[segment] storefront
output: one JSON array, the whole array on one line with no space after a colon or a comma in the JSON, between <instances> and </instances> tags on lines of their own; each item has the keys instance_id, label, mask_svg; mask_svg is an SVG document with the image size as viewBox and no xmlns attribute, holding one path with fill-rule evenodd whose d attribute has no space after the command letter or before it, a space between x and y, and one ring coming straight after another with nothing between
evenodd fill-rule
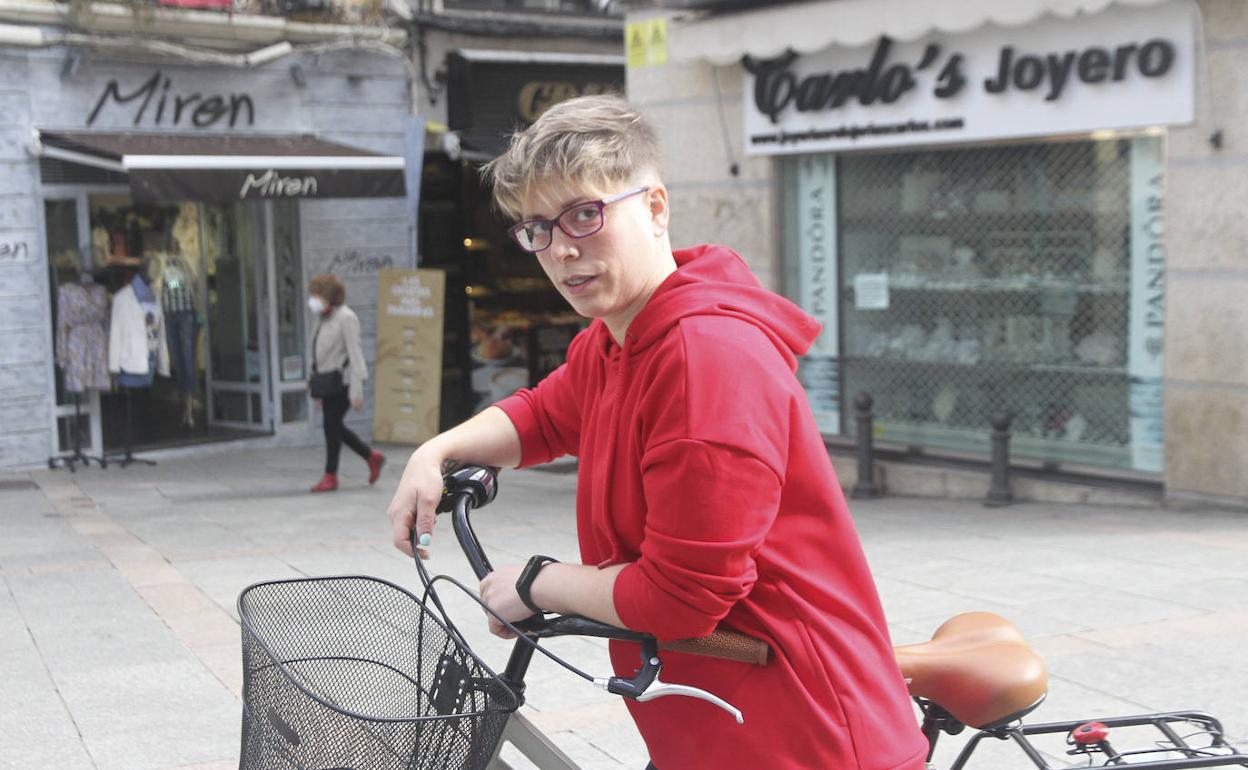
<instances>
[{"instance_id":1,"label":"storefront","mask_svg":"<svg viewBox=\"0 0 1248 770\"><path fill-rule=\"evenodd\" d=\"M462 340L461 344L444 349L448 381L444 391L444 424L460 420L519 389L534 384L562 363L568 344L586 321L574 313L546 277L534 256L519 249L506 234L508 224L494 208L488 187L480 180L480 167L503 151L509 134L530 124L549 106L574 96L623 91L623 57L604 55L523 53L502 51L458 50L447 56L448 85L447 104L449 129L459 138L458 159L436 154L427 156L421 200L422 266L448 270L447 341Z\"/></svg>"},{"instance_id":2,"label":"storefront","mask_svg":"<svg viewBox=\"0 0 1248 770\"><path fill-rule=\"evenodd\" d=\"M1164 257L1158 213L1164 204L1164 126L1194 119L1194 16L1178 4L1144 11L1120 8L1083 21L1044 20L1016 30L985 29L956 36L930 35L899 45L883 37L871 47L826 49L818 54L752 63L746 132L748 150L783 156L785 261L795 296L825 321L826 333L802 374L827 432L852 434L854 421L844 399L861 391L872 395L880 440L935 449L986 452L989 416L1002 411L1012 414L1013 451L1021 458L1161 473L1164 433L1161 395L1163 307L1158 304ZM838 93L836 74L863 72L861 83ZM959 146L923 147L943 132ZM826 87L823 106L799 95Z\"/></svg>"},{"instance_id":3,"label":"storefront","mask_svg":"<svg viewBox=\"0 0 1248 770\"><path fill-rule=\"evenodd\" d=\"M673 65L630 68L629 96L649 108L670 147L689 145L689 125L721 125L733 140L688 162L669 153L674 206L702 204L684 229L694 241L714 231L721 210L743 212L764 233L740 244L761 277L799 302L825 325L823 334L799 370L821 426L830 439L855 435L854 396L871 394L879 442L936 456L987 457L991 414L1010 413L1014 457L1039 466L1158 479L1172 489L1238 495L1233 478L1199 479L1186 442L1194 440L1183 404L1198 375L1175 370L1164 343L1193 329L1190 315L1178 319L1166 287L1177 257L1180 280L1193 280L1201 244L1172 238L1173 212L1190 210L1186 201L1174 202L1170 176L1188 176L1190 155L1211 170L1220 164L1221 126L1197 130L1199 94L1215 94L1203 16L1221 4L1174 0L1060 4L1034 0L1007 5L893 2L888 13L862 0L840 0L668 21L669 53L686 72L675 76Z\"/></svg>"},{"instance_id":4,"label":"storefront","mask_svg":"<svg viewBox=\"0 0 1248 770\"><path fill-rule=\"evenodd\" d=\"M0 261L0 280L9 310L0 319L7 332L0 343L0 466L23 466L74 451L120 460L124 453L262 435L273 441L305 441L315 435L316 419L305 391L310 324L304 301L307 277L320 272L338 273L348 285L348 301L360 315L371 366L377 270L411 265L401 157L408 88L401 62L351 53L324 55L315 71L292 77L292 62L246 71L103 59L73 51L50 49L33 52L2 51L6 105L1 241L16 245ZM136 334L162 338L156 377L141 383L108 375L124 358L128 326L118 317L117 296L137 299L149 320ZM367 433L368 411L355 418Z\"/></svg>"}]
</instances>

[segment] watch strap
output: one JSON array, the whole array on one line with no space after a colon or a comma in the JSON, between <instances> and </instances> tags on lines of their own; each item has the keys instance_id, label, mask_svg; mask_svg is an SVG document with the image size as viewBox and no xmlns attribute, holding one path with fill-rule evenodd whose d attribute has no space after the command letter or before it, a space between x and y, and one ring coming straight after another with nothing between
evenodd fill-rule
<instances>
[{"instance_id":1,"label":"watch strap","mask_svg":"<svg viewBox=\"0 0 1248 770\"><path fill-rule=\"evenodd\" d=\"M525 605L536 614L544 614L545 610L537 606L532 599L531 594L532 584L542 569L548 564L559 562L555 558L543 555L534 555L528 560L515 585L518 596Z\"/></svg>"}]
</instances>

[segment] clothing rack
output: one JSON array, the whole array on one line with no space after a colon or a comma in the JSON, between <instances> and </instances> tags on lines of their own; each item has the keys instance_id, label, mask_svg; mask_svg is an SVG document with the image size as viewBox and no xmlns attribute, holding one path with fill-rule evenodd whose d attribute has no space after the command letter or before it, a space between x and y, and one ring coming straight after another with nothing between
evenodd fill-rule
<instances>
[{"instance_id":1,"label":"clothing rack","mask_svg":"<svg viewBox=\"0 0 1248 770\"><path fill-rule=\"evenodd\" d=\"M134 463L142 463L153 466L157 465L157 461L135 457L132 452L132 427L133 423L132 406L132 388L123 385L125 393L125 423L123 452L104 456L106 459L119 458L118 463L123 468Z\"/></svg>"},{"instance_id":2,"label":"clothing rack","mask_svg":"<svg viewBox=\"0 0 1248 770\"><path fill-rule=\"evenodd\" d=\"M74 421L71 431L72 435L73 453L69 455L58 455L47 458L49 469L65 468L76 473L76 466L89 467L92 460L96 461L103 470L107 468L107 458L87 455L82 451L81 432L79 428L81 419L81 393L77 391L71 391L73 395L74 407Z\"/></svg>"}]
</instances>

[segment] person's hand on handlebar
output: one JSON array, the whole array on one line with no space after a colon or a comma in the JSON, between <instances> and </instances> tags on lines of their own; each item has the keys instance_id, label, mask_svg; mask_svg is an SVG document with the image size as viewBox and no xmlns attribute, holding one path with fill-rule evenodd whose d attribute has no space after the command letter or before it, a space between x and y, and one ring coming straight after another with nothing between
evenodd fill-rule
<instances>
[{"instance_id":1,"label":"person's hand on handlebar","mask_svg":"<svg viewBox=\"0 0 1248 770\"><path fill-rule=\"evenodd\" d=\"M436 508L441 498L443 486L443 459L434 452L426 452L424 446L413 453L405 468L393 499L388 509L388 515L391 521L393 545L407 555L414 556L411 544L412 528L416 528L418 541L420 535L432 533L436 516ZM428 558L428 551L421 547L421 558Z\"/></svg>"},{"instance_id":2,"label":"person's hand on handlebar","mask_svg":"<svg viewBox=\"0 0 1248 770\"><path fill-rule=\"evenodd\" d=\"M515 467L520 463L521 453L519 436L512 422L500 408L489 407L465 422L425 442L413 453L406 466L388 510L391 523L393 544L406 555L414 556L410 540L414 526L418 543L427 534L431 541L438 504L443 487L442 476L449 461L460 461L498 467ZM421 558L428 558L428 551L421 546Z\"/></svg>"},{"instance_id":3,"label":"person's hand on handlebar","mask_svg":"<svg viewBox=\"0 0 1248 770\"><path fill-rule=\"evenodd\" d=\"M615 579L629 565L618 564L601 568L576 564L553 562L540 569L530 586L530 597L536 606L550 613L581 616L618 628L626 628L616 610L613 597ZM482 579L480 585L481 599L494 611L511 623L530 618L534 613L519 597L516 585L524 569L524 564L499 567ZM490 631L501 638L508 639L515 637L508 629L487 613Z\"/></svg>"},{"instance_id":4,"label":"person's hand on handlebar","mask_svg":"<svg viewBox=\"0 0 1248 770\"><path fill-rule=\"evenodd\" d=\"M507 565L497 568L480 582L480 596L487 606L511 623L526 619L534 614L521 600L515 586L525 566L521 565ZM490 633L504 639L514 639L516 634L487 612L487 617Z\"/></svg>"}]
</instances>

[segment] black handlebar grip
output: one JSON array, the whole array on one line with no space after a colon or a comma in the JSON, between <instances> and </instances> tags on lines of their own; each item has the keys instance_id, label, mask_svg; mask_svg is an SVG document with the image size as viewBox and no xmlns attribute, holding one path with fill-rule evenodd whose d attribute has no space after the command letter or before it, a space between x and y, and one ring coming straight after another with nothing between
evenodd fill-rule
<instances>
[{"instance_id":1,"label":"black handlebar grip","mask_svg":"<svg viewBox=\"0 0 1248 770\"><path fill-rule=\"evenodd\" d=\"M449 512L453 510L455 500L460 494L467 493L472 496L472 508L480 508L493 501L497 493L497 468L479 465L465 465L444 476L444 487L442 497L437 508L437 512Z\"/></svg>"},{"instance_id":2,"label":"black handlebar grip","mask_svg":"<svg viewBox=\"0 0 1248 770\"><path fill-rule=\"evenodd\" d=\"M471 525L469 514L473 507L472 502L475 498L471 491L464 490L452 497L453 502L452 525L463 552L478 579L483 579L494 570L485 552Z\"/></svg>"}]
</instances>

